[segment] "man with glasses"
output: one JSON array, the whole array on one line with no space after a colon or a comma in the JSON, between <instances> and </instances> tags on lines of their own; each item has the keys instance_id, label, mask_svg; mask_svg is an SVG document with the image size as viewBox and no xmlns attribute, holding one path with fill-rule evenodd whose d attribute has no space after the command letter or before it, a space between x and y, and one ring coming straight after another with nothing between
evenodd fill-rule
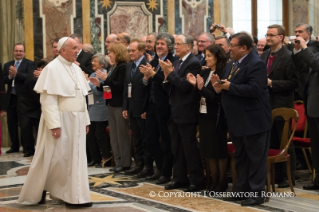
<instances>
[{"instance_id":1,"label":"man with glasses","mask_svg":"<svg viewBox=\"0 0 319 212\"><path fill-rule=\"evenodd\" d=\"M200 52L196 57L200 60L201 66L206 66L205 53L205 48L210 45L215 43L215 40L213 35L209 33L203 33L199 36L198 41L198 51Z\"/></svg>"},{"instance_id":2,"label":"man with glasses","mask_svg":"<svg viewBox=\"0 0 319 212\"><path fill-rule=\"evenodd\" d=\"M187 75L190 73L196 76L201 69L198 59L191 53L193 45L193 39L190 35L183 34L176 36L175 43L176 55L180 58L172 64L170 61L165 61L159 60L160 65L164 72L165 80L162 84L164 90L169 91L169 100L171 115L168 124L172 145L172 151L174 156L173 171L173 180L171 184L165 186L166 190L181 188L186 187L183 192L191 192L198 191L204 188L204 180L202 163L200 154L197 145L198 143L196 137L198 121L199 101L200 97L198 93L194 88L187 80Z\"/></svg>"},{"instance_id":3,"label":"man with glasses","mask_svg":"<svg viewBox=\"0 0 319 212\"><path fill-rule=\"evenodd\" d=\"M5 153L11 153L18 152L20 144L19 145L18 124L18 119L17 106L18 108L17 100L20 93L22 87L28 75L33 73L36 68L34 62L24 58L25 54L25 49L22 43L15 44L13 53L14 55L14 60L6 63L4 66L3 75L4 73L4 83L8 84L7 95L7 103L8 101L7 110L7 117L8 129L11 141L11 148ZM24 145L23 140L21 145Z\"/></svg>"},{"instance_id":4,"label":"man with glasses","mask_svg":"<svg viewBox=\"0 0 319 212\"><path fill-rule=\"evenodd\" d=\"M222 92L221 101L224 110L231 139L236 150L235 155L235 164L237 176L235 192L253 192L257 195L253 198L244 199L246 198L239 193L240 197L232 198L224 198L228 201L232 201L243 200L240 205L245 206L259 205L264 203L264 198L260 195L265 189L266 178L267 174L267 158L271 125L271 110L269 102L269 95L267 87L267 76L265 73L266 68L263 62L253 50L252 38L246 33L238 33L232 36L230 47L232 61L226 65L222 79L222 83L216 81L220 79L217 75L213 75L212 82L217 93Z\"/></svg>"},{"instance_id":5,"label":"man with glasses","mask_svg":"<svg viewBox=\"0 0 319 212\"><path fill-rule=\"evenodd\" d=\"M294 91L298 85L298 73L295 68L291 56L291 52L283 46L283 43L285 32L284 28L280 25L275 24L268 26L266 37L267 44L270 48L265 51L260 57L266 65L266 71L268 78L268 87L271 109L282 108L280 107L290 108L294 108ZM271 132L270 149L279 149L280 147L282 131L284 126L284 119L276 119L273 123ZM285 165L281 163L282 164L276 164L276 179L279 188L289 187L285 170L286 170ZM287 152L291 155L291 170L292 180L294 183L295 179L296 156L293 143L292 142Z\"/></svg>"}]
</instances>

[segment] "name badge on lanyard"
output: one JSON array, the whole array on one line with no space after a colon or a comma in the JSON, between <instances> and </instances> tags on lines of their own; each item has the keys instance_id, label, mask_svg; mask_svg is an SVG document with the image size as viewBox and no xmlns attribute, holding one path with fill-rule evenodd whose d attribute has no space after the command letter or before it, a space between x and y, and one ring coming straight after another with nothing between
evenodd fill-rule
<instances>
[{"instance_id":1,"label":"name badge on lanyard","mask_svg":"<svg viewBox=\"0 0 319 212\"><path fill-rule=\"evenodd\" d=\"M88 95L88 105L94 105L94 97L93 92L89 92Z\"/></svg>"},{"instance_id":2,"label":"name badge on lanyard","mask_svg":"<svg viewBox=\"0 0 319 212\"><path fill-rule=\"evenodd\" d=\"M200 108L199 112L205 114L207 113L206 100L206 98L202 97L201 96L200 104Z\"/></svg>"},{"instance_id":3,"label":"name badge on lanyard","mask_svg":"<svg viewBox=\"0 0 319 212\"><path fill-rule=\"evenodd\" d=\"M132 85L130 82L128 85L128 98L131 98L132 96L132 92L131 94L132 90Z\"/></svg>"}]
</instances>

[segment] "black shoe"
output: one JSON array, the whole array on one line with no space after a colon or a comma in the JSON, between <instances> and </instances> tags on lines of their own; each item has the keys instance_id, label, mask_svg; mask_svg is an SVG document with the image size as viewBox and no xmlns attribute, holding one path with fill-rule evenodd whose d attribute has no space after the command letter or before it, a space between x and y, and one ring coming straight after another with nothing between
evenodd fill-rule
<instances>
[{"instance_id":1,"label":"black shoe","mask_svg":"<svg viewBox=\"0 0 319 212\"><path fill-rule=\"evenodd\" d=\"M304 185L303 188L305 190L319 190L319 186L318 186L314 184L309 184L311 185Z\"/></svg>"},{"instance_id":2,"label":"black shoe","mask_svg":"<svg viewBox=\"0 0 319 212\"><path fill-rule=\"evenodd\" d=\"M130 167L118 167L114 169L114 172L118 173L119 172L125 171L130 169Z\"/></svg>"},{"instance_id":3,"label":"black shoe","mask_svg":"<svg viewBox=\"0 0 319 212\"><path fill-rule=\"evenodd\" d=\"M263 204L265 202L264 198L257 199L249 198L245 200L244 200L241 202L241 206L254 206Z\"/></svg>"},{"instance_id":4,"label":"black shoe","mask_svg":"<svg viewBox=\"0 0 319 212\"><path fill-rule=\"evenodd\" d=\"M157 181L156 179L156 184L164 184L170 181L170 178L168 178L164 176L160 176L160 177Z\"/></svg>"},{"instance_id":5,"label":"black shoe","mask_svg":"<svg viewBox=\"0 0 319 212\"><path fill-rule=\"evenodd\" d=\"M146 167L146 166L138 173L137 174L137 178L144 178L150 176L152 176L154 174L153 167Z\"/></svg>"},{"instance_id":6,"label":"black shoe","mask_svg":"<svg viewBox=\"0 0 319 212\"><path fill-rule=\"evenodd\" d=\"M10 149L6 151L7 154L17 152L19 152L19 150Z\"/></svg>"},{"instance_id":7,"label":"black shoe","mask_svg":"<svg viewBox=\"0 0 319 212\"><path fill-rule=\"evenodd\" d=\"M156 180L160 178L161 177L161 173L159 172L157 172L151 176L146 177L146 180Z\"/></svg>"},{"instance_id":8,"label":"black shoe","mask_svg":"<svg viewBox=\"0 0 319 212\"><path fill-rule=\"evenodd\" d=\"M205 188L203 187L205 186L201 186L191 185L190 186L184 189L183 191L186 192L194 192L199 191Z\"/></svg>"},{"instance_id":9,"label":"black shoe","mask_svg":"<svg viewBox=\"0 0 319 212\"><path fill-rule=\"evenodd\" d=\"M110 172L114 172L115 168L116 167L113 167L109 169Z\"/></svg>"},{"instance_id":10,"label":"black shoe","mask_svg":"<svg viewBox=\"0 0 319 212\"><path fill-rule=\"evenodd\" d=\"M282 182L278 184L278 188L286 188L290 187L289 184L288 180L286 180L282 181ZM295 184L293 181L293 186L295 186Z\"/></svg>"},{"instance_id":11,"label":"black shoe","mask_svg":"<svg viewBox=\"0 0 319 212\"><path fill-rule=\"evenodd\" d=\"M142 167L140 166L136 166L128 170L126 170L124 174L127 175L133 175L139 173L142 169Z\"/></svg>"},{"instance_id":12,"label":"black shoe","mask_svg":"<svg viewBox=\"0 0 319 212\"><path fill-rule=\"evenodd\" d=\"M25 153L23 157L30 157L34 155L34 151L33 153L28 152L26 153Z\"/></svg>"},{"instance_id":13,"label":"black shoe","mask_svg":"<svg viewBox=\"0 0 319 212\"><path fill-rule=\"evenodd\" d=\"M174 181L172 182L171 183L171 184L165 186L165 190L169 190L181 188L189 186L189 183L181 183Z\"/></svg>"},{"instance_id":14,"label":"black shoe","mask_svg":"<svg viewBox=\"0 0 319 212\"><path fill-rule=\"evenodd\" d=\"M88 167L94 166L100 163L93 161L92 160L89 164L88 162Z\"/></svg>"},{"instance_id":15,"label":"black shoe","mask_svg":"<svg viewBox=\"0 0 319 212\"><path fill-rule=\"evenodd\" d=\"M37 203L39 204L44 204L46 200L46 191L43 191L42 196L40 202Z\"/></svg>"},{"instance_id":16,"label":"black shoe","mask_svg":"<svg viewBox=\"0 0 319 212\"><path fill-rule=\"evenodd\" d=\"M76 204L66 203L64 204L68 207L92 207L92 202L90 202L88 203Z\"/></svg>"},{"instance_id":17,"label":"black shoe","mask_svg":"<svg viewBox=\"0 0 319 212\"><path fill-rule=\"evenodd\" d=\"M102 163L99 163L95 165L95 168L102 168Z\"/></svg>"}]
</instances>

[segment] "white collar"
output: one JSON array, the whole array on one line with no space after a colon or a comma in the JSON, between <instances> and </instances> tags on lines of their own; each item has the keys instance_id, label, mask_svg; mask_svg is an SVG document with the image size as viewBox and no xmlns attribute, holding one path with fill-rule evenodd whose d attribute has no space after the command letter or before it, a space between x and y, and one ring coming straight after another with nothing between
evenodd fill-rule
<instances>
[{"instance_id":1,"label":"white collar","mask_svg":"<svg viewBox=\"0 0 319 212\"><path fill-rule=\"evenodd\" d=\"M184 62L186 60L191 53L190 51L188 54L187 54L182 58L180 59Z\"/></svg>"},{"instance_id":2,"label":"white collar","mask_svg":"<svg viewBox=\"0 0 319 212\"><path fill-rule=\"evenodd\" d=\"M65 65L71 66L72 64L73 63L67 60L63 57L60 55L59 54L57 58L62 62L60 63L63 63Z\"/></svg>"}]
</instances>

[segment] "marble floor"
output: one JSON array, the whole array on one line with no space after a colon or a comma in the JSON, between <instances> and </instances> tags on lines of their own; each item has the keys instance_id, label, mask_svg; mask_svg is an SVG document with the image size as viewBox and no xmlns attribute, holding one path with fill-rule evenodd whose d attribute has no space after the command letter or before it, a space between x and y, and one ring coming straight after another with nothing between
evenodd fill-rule
<instances>
[{"instance_id":1,"label":"marble floor","mask_svg":"<svg viewBox=\"0 0 319 212\"><path fill-rule=\"evenodd\" d=\"M302 185L310 182L311 176L307 170L303 170L297 171L296 175L297 179L295 188L296 196L292 197L283 197L282 194L289 194L290 189L277 189L277 197L270 198L270 201L262 205L253 207L241 207L239 202L227 202L223 201L219 198L213 198L203 192L188 195L180 190L174 190L169 193L163 189L163 185L159 186L152 181L147 181L134 177L129 177L122 174L114 174L109 172L109 168L88 168L91 196L93 207L89 208L78 208L77 211L100 212L100 211L117 212L143 212L148 211L157 212L172 211L176 212L197 211L272 211L276 212L293 211L311 211L315 212L319 211L319 198L318 191L308 191L302 190ZM6 148L2 148L2 154L0 157L0 212L36 212L40 211L57 212L64 211L62 212L74 211L74 209L67 207L63 204L50 199L48 193L46 203L42 205L27 206L18 204L17 200L33 157L24 158L22 152L9 154L5 154ZM229 184L229 192L231 189L231 184Z\"/></svg>"}]
</instances>

